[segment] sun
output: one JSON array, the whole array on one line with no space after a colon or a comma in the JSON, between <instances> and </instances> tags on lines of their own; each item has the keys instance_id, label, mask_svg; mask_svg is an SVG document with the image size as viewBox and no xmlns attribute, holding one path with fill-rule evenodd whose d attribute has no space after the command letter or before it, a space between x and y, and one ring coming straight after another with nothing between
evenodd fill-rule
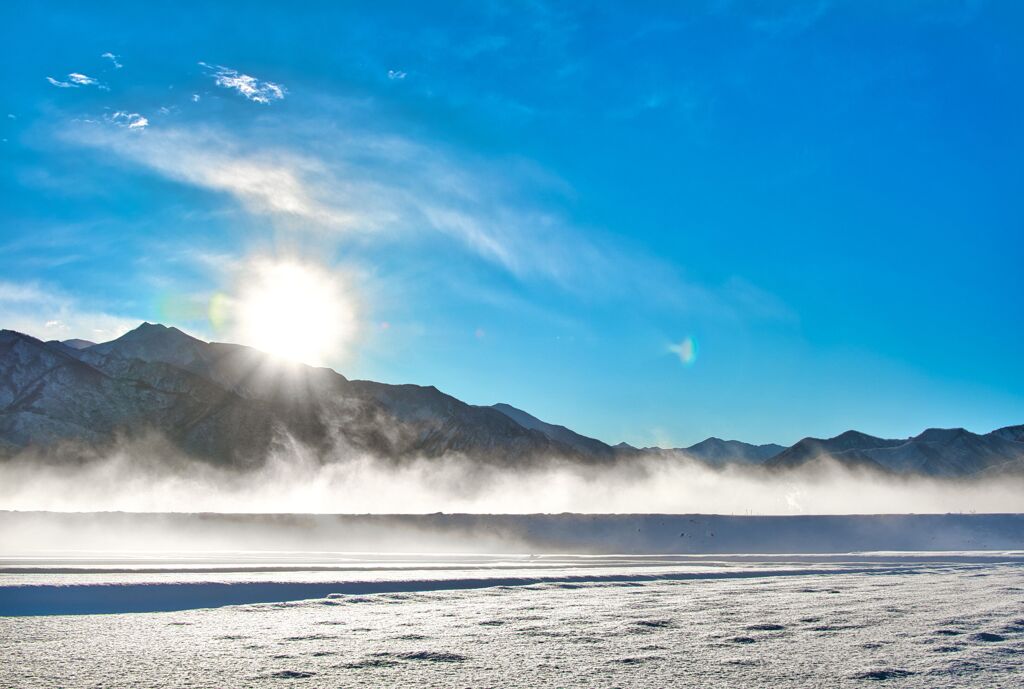
<instances>
[{"instance_id":1,"label":"sun","mask_svg":"<svg viewBox=\"0 0 1024 689\"><path fill-rule=\"evenodd\" d=\"M231 318L238 338L241 342L283 359L319 366L341 355L343 348L354 335L356 319L354 306L340 279L330 272L316 265L289 260L281 261L260 259L252 262L244 272L237 295L233 302Z\"/></svg>"}]
</instances>

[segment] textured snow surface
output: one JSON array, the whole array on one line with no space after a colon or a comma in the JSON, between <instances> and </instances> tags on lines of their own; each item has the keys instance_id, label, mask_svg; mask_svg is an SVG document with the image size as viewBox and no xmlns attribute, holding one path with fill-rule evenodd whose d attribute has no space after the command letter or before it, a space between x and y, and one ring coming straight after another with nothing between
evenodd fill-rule
<instances>
[{"instance_id":1,"label":"textured snow surface","mask_svg":"<svg viewBox=\"0 0 1024 689\"><path fill-rule=\"evenodd\" d=\"M934 554L920 561L889 564L850 556L809 567L807 562L702 562L691 567L601 562L600 572L618 571L619 581L555 581L515 586L329 595L309 600L154 613L0 618L0 687L616 687L822 687L845 686L946 687L1024 687L1024 565L1014 558L983 561L952 555L946 561ZM24 584L36 577L50 584L104 583L115 588L134 577L151 585L182 574L91 573L13 574ZM754 576L676 580L659 579L659 571L709 571L717 567ZM191 572L186 580L225 581L225 573ZM257 577L295 582L296 572L263 572ZM258 575L244 572L230 575L244 581ZM457 584L455 572L438 578ZM413 580L390 575L392 581Z\"/></svg>"}]
</instances>

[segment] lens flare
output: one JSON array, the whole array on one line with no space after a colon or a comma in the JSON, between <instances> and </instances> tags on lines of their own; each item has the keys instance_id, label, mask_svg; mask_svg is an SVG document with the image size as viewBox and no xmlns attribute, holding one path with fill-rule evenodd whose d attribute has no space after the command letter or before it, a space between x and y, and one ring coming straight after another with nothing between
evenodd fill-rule
<instances>
[{"instance_id":1,"label":"lens flare","mask_svg":"<svg viewBox=\"0 0 1024 689\"><path fill-rule=\"evenodd\" d=\"M697 344L695 338L688 336L680 342L669 346L669 351L676 354L685 366L690 366L695 363L697 356Z\"/></svg>"}]
</instances>

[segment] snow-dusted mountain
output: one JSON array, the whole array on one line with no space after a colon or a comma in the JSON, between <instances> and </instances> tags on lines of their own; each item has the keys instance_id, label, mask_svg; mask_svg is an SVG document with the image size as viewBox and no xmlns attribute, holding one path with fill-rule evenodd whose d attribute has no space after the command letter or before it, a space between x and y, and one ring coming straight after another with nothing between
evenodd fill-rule
<instances>
[{"instance_id":1,"label":"snow-dusted mountain","mask_svg":"<svg viewBox=\"0 0 1024 689\"><path fill-rule=\"evenodd\" d=\"M717 467L735 463L785 471L824 458L884 472L955 476L1024 469L1024 426L1011 426L981 436L962 429L930 429L910 439L880 439L852 430L830 439L805 438L790 448L711 438L687 448L668 450L608 444L541 420L511 405L473 406L429 386L395 385L348 379L331 369L275 363L268 355L245 346L204 342L175 328L146 323L117 339L100 345L81 340L44 342L14 331L0 331L0 454L10 455L25 448L58 448L68 452L107 447L121 439L150 435L198 457L238 466L256 465L283 442L298 441L324 461L349 450L367 452L389 460L458 454L485 462L513 465L536 461L608 462L683 456Z\"/></svg>"},{"instance_id":2,"label":"snow-dusted mountain","mask_svg":"<svg viewBox=\"0 0 1024 689\"><path fill-rule=\"evenodd\" d=\"M577 452L515 422L496 410L468 405L431 387L352 381L331 370L298 365L283 368L264 354L244 346L203 342L176 329L147 323L113 341L76 350L61 343L46 343L14 331L0 331L0 440L7 449L34 446L52 446L68 440L100 445L152 429L187 452L220 462L246 466L260 461L284 438L296 439L324 456L350 449L390 458L461 453L491 461L516 462L524 458L561 455L582 460Z\"/></svg>"}]
</instances>

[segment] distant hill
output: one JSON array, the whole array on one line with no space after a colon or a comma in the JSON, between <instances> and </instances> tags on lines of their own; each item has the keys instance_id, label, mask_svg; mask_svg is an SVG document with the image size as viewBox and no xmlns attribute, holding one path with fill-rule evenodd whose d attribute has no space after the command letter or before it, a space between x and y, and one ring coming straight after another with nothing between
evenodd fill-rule
<instances>
[{"instance_id":1,"label":"distant hill","mask_svg":"<svg viewBox=\"0 0 1024 689\"><path fill-rule=\"evenodd\" d=\"M805 438L766 462L765 467L776 469L794 468L816 460L830 458L842 464L903 474L910 473L934 476L962 476L987 472L1024 470L1024 442L1014 439L1022 437L1016 426L1002 429L983 435L973 433L961 428L947 429L928 429L914 437L906 439L882 439L854 431L849 431L830 439Z\"/></svg>"},{"instance_id":2,"label":"distant hill","mask_svg":"<svg viewBox=\"0 0 1024 689\"><path fill-rule=\"evenodd\" d=\"M624 443L612 446L503 403L488 407L467 404L431 386L397 385L350 379L330 369L283 363L251 347L202 341L172 327L148 323L102 345L80 340L44 342L12 330L0 330L0 455L11 455L25 448L107 448L119 440L156 432L166 443L208 461L242 467L255 465L292 440L300 442L324 462L356 450L391 461L459 455L487 463L515 466L533 462L609 463L645 456L655 461L681 455L714 467L748 465L781 472L828 458L839 463L888 473L957 476L1024 470L1024 425L1005 427L981 436L962 429L930 429L909 439L881 439L852 430L829 439L806 438L788 448L712 438L682 449L635 448Z\"/></svg>"},{"instance_id":3,"label":"distant hill","mask_svg":"<svg viewBox=\"0 0 1024 689\"><path fill-rule=\"evenodd\" d=\"M865 468L884 469L884 466L874 460L864 451L895 446L903 441L878 438L856 431L850 430L832 438L824 439L810 437L804 438L767 461L765 466L769 468L794 468L820 459L831 458L843 464Z\"/></svg>"},{"instance_id":4,"label":"distant hill","mask_svg":"<svg viewBox=\"0 0 1024 689\"><path fill-rule=\"evenodd\" d=\"M82 339L69 339L64 341L52 340L44 343L50 346L76 356L75 352L95 345L97 343Z\"/></svg>"},{"instance_id":5,"label":"distant hill","mask_svg":"<svg viewBox=\"0 0 1024 689\"><path fill-rule=\"evenodd\" d=\"M712 465L721 465L733 463L760 464L786 449L783 445L772 444L756 445L734 440L724 440L712 437L682 450L686 453Z\"/></svg>"},{"instance_id":6,"label":"distant hill","mask_svg":"<svg viewBox=\"0 0 1024 689\"><path fill-rule=\"evenodd\" d=\"M73 349L79 350L94 346L97 343L87 340L74 338L61 341L62 344Z\"/></svg>"}]
</instances>

